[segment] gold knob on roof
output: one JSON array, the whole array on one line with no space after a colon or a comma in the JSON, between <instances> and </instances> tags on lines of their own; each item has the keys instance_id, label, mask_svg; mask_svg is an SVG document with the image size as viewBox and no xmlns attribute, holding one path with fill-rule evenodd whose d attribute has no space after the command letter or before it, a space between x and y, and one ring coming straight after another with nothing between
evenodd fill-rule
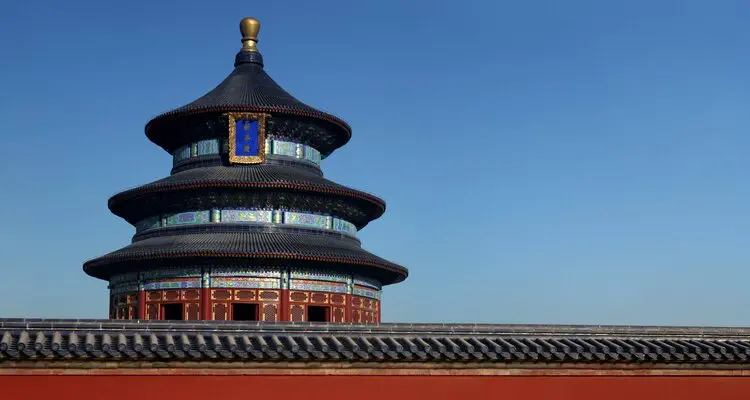
<instances>
[{"instance_id":1,"label":"gold knob on roof","mask_svg":"<svg viewBox=\"0 0 750 400\"><path fill-rule=\"evenodd\" d=\"M260 23L257 19L250 17L245 17L240 22L240 29L242 36L242 40L241 38L243 44L242 49L244 51L258 51L256 45L258 41L258 36L260 29Z\"/></svg>"}]
</instances>

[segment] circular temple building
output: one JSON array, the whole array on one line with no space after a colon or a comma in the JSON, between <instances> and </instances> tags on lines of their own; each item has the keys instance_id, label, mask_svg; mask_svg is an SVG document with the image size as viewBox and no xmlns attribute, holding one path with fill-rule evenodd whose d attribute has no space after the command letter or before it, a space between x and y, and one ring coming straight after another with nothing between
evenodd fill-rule
<instances>
[{"instance_id":1,"label":"circular temple building","mask_svg":"<svg viewBox=\"0 0 750 400\"><path fill-rule=\"evenodd\" d=\"M343 120L304 104L285 91L266 73L262 56L256 47L260 25L256 19L246 18L240 22L243 46L234 59L234 70L218 86L192 103L157 116L145 125L146 136L174 157L170 176L114 195L107 203L111 212L136 226L131 245L84 263L85 273L109 282L110 296L109 316L113 319L287 321L380 323L382 286L404 281L408 269L363 250L356 233L385 212L385 203L381 198L324 179L320 163L351 139L351 127Z\"/></svg>"}]
</instances>

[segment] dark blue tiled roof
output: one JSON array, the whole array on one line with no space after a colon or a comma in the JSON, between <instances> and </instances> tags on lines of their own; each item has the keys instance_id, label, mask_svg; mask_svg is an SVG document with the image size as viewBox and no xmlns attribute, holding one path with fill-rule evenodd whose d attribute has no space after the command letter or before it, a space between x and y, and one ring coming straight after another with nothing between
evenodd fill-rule
<instances>
[{"instance_id":1,"label":"dark blue tiled roof","mask_svg":"<svg viewBox=\"0 0 750 400\"><path fill-rule=\"evenodd\" d=\"M304 192L313 192L362 200L372 207L370 218L374 219L382 216L386 206L385 201L374 195L338 184L326 179L319 174L311 173L303 169L274 164L257 165L227 168L222 166L215 166L191 169L177 173L151 183L118 193L109 200L110 211L122 216L121 207L130 200L149 193L161 193L169 191L202 187L235 188L250 188L254 189L273 188L284 188Z\"/></svg>"},{"instance_id":2,"label":"dark blue tiled roof","mask_svg":"<svg viewBox=\"0 0 750 400\"><path fill-rule=\"evenodd\" d=\"M375 277L385 284L391 284L404 280L409 273L406 268L376 256L361 248L358 241L342 238L304 233L292 233L281 230L275 232L216 232L181 234L152 237L135 242L119 250L89 261L84 264L84 270L90 275L104 279L111 275L113 269L129 263L145 260L171 260L219 257L231 259L258 259L301 260L313 263L326 263L348 265L353 269Z\"/></svg>"},{"instance_id":3,"label":"dark blue tiled roof","mask_svg":"<svg viewBox=\"0 0 750 400\"><path fill-rule=\"evenodd\" d=\"M301 102L285 90L268 75L264 69L262 57L259 53L247 53L241 51L237 56L234 70L216 87L196 100L186 105L159 115L146 124L146 133L148 137L160 144L159 136L170 134L168 124L170 120L183 116L210 113L237 111L264 112L291 115L316 119L329 124L337 137L335 147L339 147L346 143L351 137L351 128L346 122L330 114L318 110Z\"/></svg>"},{"instance_id":4,"label":"dark blue tiled roof","mask_svg":"<svg viewBox=\"0 0 750 400\"><path fill-rule=\"evenodd\" d=\"M109 360L221 360L294 361L421 362L465 363L471 362L529 364L550 363L676 365L694 366L724 364L747 365L750 354L750 330L742 328L689 328L643 327L485 325L429 325L390 324L372 325L325 324L283 324L220 322L163 322L136 321L0 319L0 360L68 359Z\"/></svg>"}]
</instances>

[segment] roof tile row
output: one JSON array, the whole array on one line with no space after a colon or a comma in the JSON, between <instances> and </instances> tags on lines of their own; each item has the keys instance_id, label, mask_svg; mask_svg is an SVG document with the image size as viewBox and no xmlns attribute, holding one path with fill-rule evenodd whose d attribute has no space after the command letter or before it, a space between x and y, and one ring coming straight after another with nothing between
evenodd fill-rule
<instances>
[{"instance_id":1,"label":"roof tile row","mask_svg":"<svg viewBox=\"0 0 750 400\"><path fill-rule=\"evenodd\" d=\"M206 323L157 323L142 321L80 321L4 320L0 326L0 359L67 359L72 358L98 360L116 359L129 360L237 359L263 361L341 361L555 363L629 363L746 364L750 355L750 338L744 330L713 330L714 336L704 336L697 330L674 328L660 331L652 328L643 330L622 328L518 326L476 326L472 329L458 325L381 325L377 326L310 324L262 324L250 325Z\"/></svg>"}]
</instances>

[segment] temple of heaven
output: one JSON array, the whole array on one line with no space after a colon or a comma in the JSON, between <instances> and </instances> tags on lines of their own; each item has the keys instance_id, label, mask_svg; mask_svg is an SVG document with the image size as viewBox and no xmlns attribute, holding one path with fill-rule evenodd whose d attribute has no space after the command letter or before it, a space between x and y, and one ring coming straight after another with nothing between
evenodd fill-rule
<instances>
[{"instance_id":1,"label":"temple of heaven","mask_svg":"<svg viewBox=\"0 0 750 400\"><path fill-rule=\"evenodd\" d=\"M185 399L244 398L389 400L394 399L554 399L599 400L670 399L689 400L750 398L750 328L381 323L382 287L403 281L408 275L404 267L363 250L356 233L385 212L384 200L324 179L320 162L349 141L352 129L342 120L298 101L269 77L257 47L259 22L250 18L241 20L242 47L235 57L234 70L215 88L192 103L160 115L146 124L145 136L174 157L170 176L117 194L109 200L109 209L136 228L130 245L84 263L83 271L109 285L109 319L0 318L0 399ZM524 305L480 304L484 307L520 307Z\"/></svg>"},{"instance_id":2,"label":"temple of heaven","mask_svg":"<svg viewBox=\"0 0 750 400\"><path fill-rule=\"evenodd\" d=\"M85 273L109 282L110 298L109 316L113 319L186 320L302 321L379 323L381 287L405 280L408 269L363 250L356 233L385 212L385 202L376 196L329 181L323 175L320 163L349 141L353 131L345 121L298 101L267 74L262 56L257 47L260 23L251 17L241 20L242 47L235 57L233 70L218 86L191 103L159 115L145 125L146 137L172 155L173 165L170 176L114 195L109 201L109 209L136 227L131 245L84 263Z\"/></svg>"}]
</instances>

